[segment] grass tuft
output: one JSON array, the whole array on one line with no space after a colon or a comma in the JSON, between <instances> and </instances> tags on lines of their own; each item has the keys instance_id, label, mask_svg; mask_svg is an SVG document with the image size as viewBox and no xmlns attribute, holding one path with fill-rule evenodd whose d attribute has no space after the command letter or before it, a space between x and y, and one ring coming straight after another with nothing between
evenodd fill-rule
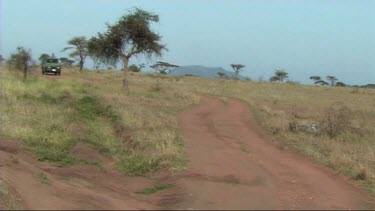
<instances>
[{"instance_id":1,"label":"grass tuft","mask_svg":"<svg viewBox=\"0 0 375 211\"><path fill-rule=\"evenodd\" d=\"M159 191L175 187L175 185L173 184L158 184L160 185L155 185L154 187L143 189L145 190L138 191L136 192L137 194L150 195Z\"/></svg>"},{"instance_id":2,"label":"grass tuft","mask_svg":"<svg viewBox=\"0 0 375 211\"><path fill-rule=\"evenodd\" d=\"M151 173L154 172L160 168L159 161L147 156L141 154L128 151L125 151L120 157L117 166L120 172L124 173L125 175L132 176L143 176L147 174L147 173Z\"/></svg>"},{"instance_id":3,"label":"grass tuft","mask_svg":"<svg viewBox=\"0 0 375 211\"><path fill-rule=\"evenodd\" d=\"M34 176L37 180L43 184L50 186L51 184L51 183L48 178L47 175L42 172L40 173L38 173L34 174Z\"/></svg>"}]
</instances>

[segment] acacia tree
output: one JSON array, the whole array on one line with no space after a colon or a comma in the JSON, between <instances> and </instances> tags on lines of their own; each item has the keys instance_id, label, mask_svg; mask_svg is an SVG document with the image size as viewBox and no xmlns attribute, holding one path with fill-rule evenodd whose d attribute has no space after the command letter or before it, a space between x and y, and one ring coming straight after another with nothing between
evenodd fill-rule
<instances>
[{"instance_id":1,"label":"acacia tree","mask_svg":"<svg viewBox=\"0 0 375 211\"><path fill-rule=\"evenodd\" d=\"M65 57L61 57L60 59L59 57L60 63L64 66L71 67L73 65L74 61L74 60L69 59Z\"/></svg>"},{"instance_id":2,"label":"acacia tree","mask_svg":"<svg viewBox=\"0 0 375 211\"><path fill-rule=\"evenodd\" d=\"M342 82L337 82L335 85L335 86L344 87L346 86L346 84Z\"/></svg>"},{"instance_id":3,"label":"acacia tree","mask_svg":"<svg viewBox=\"0 0 375 211\"><path fill-rule=\"evenodd\" d=\"M241 64L232 64L230 65L233 69L235 73L237 79L239 75L240 70L241 72L243 67L244 69L245 65Z\"/></svg>"},{"instance_id":4,"label":"acacia tree","mask_svg":"<svg viewBox=\"0 0 375 211\"><path fill-rule=\"evenodd\" d=\"M31 50L28 50L23 47L18 47L16 53L10 55L10 57L8 61L9 65L19 70L21 70L23 71L24 79L25 80L27 76L27 74L30 64L32 61Z\"/></svg>"},{"instance_id":5,"label":"acacia tree","mask_svg":"<svg viewBox=\"0 0 375 211\"><path fill-rule=\"evenodd\" d=\"M40 62L41 63L42 63L46 60L50 58L51 57L47 54L44 53L40 55L38 59Z\"/></svg>"},{"instance_id":6,"label":"acacia tree","mask_svg":"<svg viewBox=\"0 0 375 211\"><path fill-rule=\"evenodd\" d=\"M269 80L271 81L269 82L276 82L280 81L280 78L276 76L272 76L272 78L271 76Z\"/></svg>"},{"instance_id":7,"label":"acacia tree","mask_svg":"<svg viewBox=\"0 0 375 211\"><path fill-rule=\"evenodd\" d=\"M336 81L338 80L336 77L332 76L328 76L325 78L329 81L330 81L331 86L334 86Z\"/></svg>"},{"instance_id":8,"label":"acacia tree","mask_svg":"<svg viewBox=\"0 0 375 211\"><path fill-rule=\"evenodd\" d=\"M150 27L151 23L155 23L159 22L159 16L155 14L148 12L138 8L135 8L120 18L118 22L113 25L107 24L107 31L104 33L100 33L95 37L91 38L88 44L90 55L100 59L103 63L112 64L112 65L122 61L124 73L123 86L127 87L126 73L129 69L129 61L133 56L144 55L149 59L154 55L161 56L163 50L167 50L165 45L161 44L161 36L155 32Z\"/></svg>"},{"instance_id":9,"label":"acacia tree","mask_svg":"<svg viewBox=\"0 0 375 211\"><path fill-rule=\"evenodd\" d=\"M0 63L1 65L4 59L2 55L0 53Z\"/></svg>"},{"instance_id":10,"label":"acacia tree","mask_svg":"<svg viewBox=\"0 0 375 211\"><path fill-rule=\"evenodd\" d=\"M314 81L314 84L318 84L316 83L321 80L321 77L319 76L311 76L310 79Z\"/></svg>"},{"instance_id":11,"label":"acacia tree","mask_svg":"<svg viewBox=\"0 0 375 211\"><path fill-rule=\"evenodd\" d=\"M315 82L315 84L324 85L322 86L327 85L329 84L325 81L323 80L319 80Z\"/></svg>"},{"instance_id":12,"label":"acacia tree","mask_svg":"<svg viewBox=\"0 0 375 211\"><path fill-rule=\"evenodd\" d=\"M166 74L170 72L172 68L179 67L178 65L171 64L166 62L162 62L158 61L156 64L149 66L152 68L156 71L160 73L161 74Z\"/></svg>"},{"instance_id":13,"label":"acacia tree","mask_svg":"<svg viewBox=\"0 0 375 211\"><path fill-rule=\"evenodd\" d=\"M223 72L217 72L217 75L220 77L218 78L225 79L227 78L227 75Z\"/></svg>"},{"instance_id":14,"label":"acacia tree","mask_svg":"<svg viewBox=\"0 0 375 211\"><path fill-rule=\"evenodd\" d=\"M280 80L278 81L282 82L286 79L288 78L288 73L283 70L284 69L276 69L275 72L275 76Z\"/></svg>"},{"instance_id":15,"label":"acacia tree","mask_svg":"<svg viewBox=\"0 0 375 211\"><path fill-rule=\"evenodd\" d=\"M288 73L281 69L276 69L275 71L275 75L271 77L270 77L269 81L270 79L270 82L283 82L287 77L288 79Z\"/></svg>"},{"instance_id":16,"label":"acacia tree","mask_svg":"<svg viewBox=\"0 0 375 211\"><path fill-rule=\"evenodd\" d=\"M63 51L74 49L74 50L69 56L73 58L78 58L79 60L79 70L82 71L85 60L88 55L88 42L84 36L79 36L81 37L73 37L70 41L69 39L68 44L71 45L67 47L62 50Z\"/></svg>"}]
</instances>

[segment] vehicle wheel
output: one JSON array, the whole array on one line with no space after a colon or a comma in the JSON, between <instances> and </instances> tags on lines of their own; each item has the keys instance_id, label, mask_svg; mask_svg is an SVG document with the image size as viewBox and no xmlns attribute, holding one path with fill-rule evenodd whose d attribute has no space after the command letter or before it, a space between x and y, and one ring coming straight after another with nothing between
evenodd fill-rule
<instances>
[{"instance_id":1,"label":"vehicle wheel","mask_svg":"<svg viewBox=\"0 0 375 211\"><path fill-rule=\"evenodd\" d=\"M60 77L61 73L61 72L59 72L58 74Z\"/></svg>"},{"instance_id":2,"label":"vehicle wheel","mask_svg":"<svg viewBox=\"0 0 375 211\"><path fill-rule=\"evenodd\" d=\"M57 75L57 73L54 73L54 75Z\"/></svg>"}]
</instances>

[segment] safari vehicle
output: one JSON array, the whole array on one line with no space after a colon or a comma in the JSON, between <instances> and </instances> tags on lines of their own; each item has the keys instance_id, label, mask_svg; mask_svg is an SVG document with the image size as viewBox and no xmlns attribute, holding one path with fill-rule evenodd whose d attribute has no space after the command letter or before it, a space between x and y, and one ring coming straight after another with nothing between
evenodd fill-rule
<instances>
[{"instance_id":1,"label":"safari vehicle","mask_svg":"<svg viewBox=\"0 0 375 211\"><path fill-rule=\"evenodd\" d=\"M43 75L47 73L54 73L56 75L60 75L61 73L61 66L58 59L54 59L54 58L52 59L46 59L42 64L42 73Z\"/></svg>"}]
</instances>

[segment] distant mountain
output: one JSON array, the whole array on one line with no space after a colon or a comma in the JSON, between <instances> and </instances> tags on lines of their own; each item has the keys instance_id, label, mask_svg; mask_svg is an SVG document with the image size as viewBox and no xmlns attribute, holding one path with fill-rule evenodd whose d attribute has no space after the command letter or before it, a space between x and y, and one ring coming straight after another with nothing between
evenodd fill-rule
<instances>
[{"instance_id":1,"label":"distant mountain","mask_svg":"<svg viewBox=\"0 0 375 211\"><path fill-rule=\"evenodd\" d=\"M227 76L231 78L235 76L234 72L230 72L226 70L221 67L208 67L197 65L192 65L188 66L182 66L172 69L169 74L171 75L180 76L193 76L209 78L217 78L219 77L217 73L222 72L226 74ZM244 79L246 78L240 75L239 77L240 79Z\"/></svg>"}]
</instances>

